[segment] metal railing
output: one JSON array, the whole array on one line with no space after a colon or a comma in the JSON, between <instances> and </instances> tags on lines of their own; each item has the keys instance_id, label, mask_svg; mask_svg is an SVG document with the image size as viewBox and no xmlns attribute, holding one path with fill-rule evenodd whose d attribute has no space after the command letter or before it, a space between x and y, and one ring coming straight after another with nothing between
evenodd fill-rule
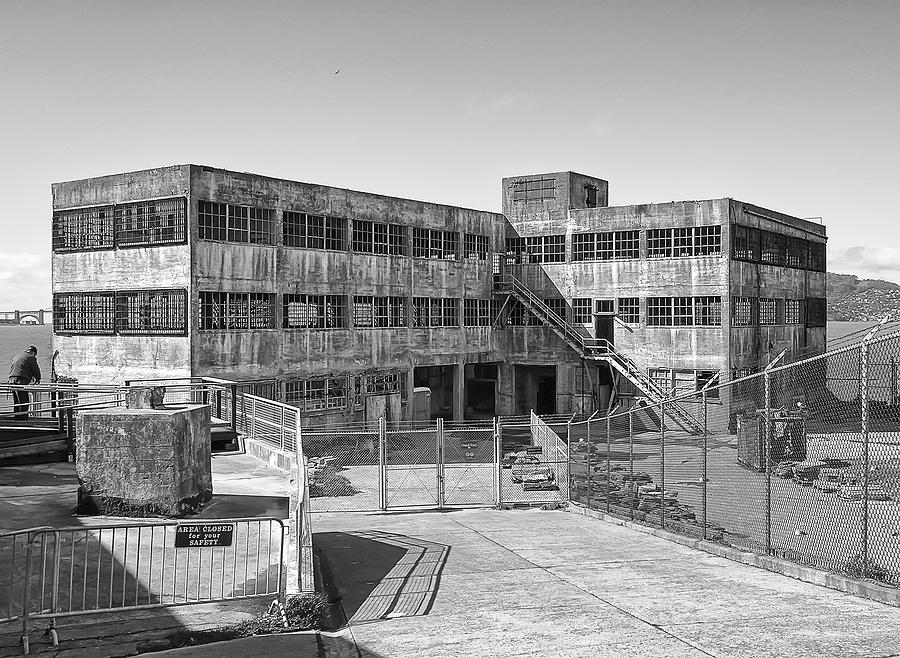
<instances>
[{"instance_id":1,"label":"metal railing","mask_svg":"<svg viewBox=\"0 0 900 658\"><path fill-rule=\"evenodd\" d=\"M586 336L560 316L515 276L507 273L497 276L498 292L505 292L512 295L545 322L584 359L602 360L612 365L653 402L665 399L670 396L664 391L629 358L616 351L608 340ZM668 412L674 423L689 431L699 434L702 430L700 423L686 410L676 403L669 407Z\"/></svg>"},{"instance_id":2,"label":"metal railing","mask_svg":"<svg viewBox=\"0 0 900 658\"><path fill-rule=\"evenodd\" d=\"M26 655L29 651L29 637L37 620L50 620L46 633L55 647L58 643L57 619L102 611L153 608L266 596L283 597L284 528L281 520L272 517L180 522L154 522L67 528L38 528L0 535L0 616L0 622L21 622L21 644Z\"/></svg>"}]
</instances>

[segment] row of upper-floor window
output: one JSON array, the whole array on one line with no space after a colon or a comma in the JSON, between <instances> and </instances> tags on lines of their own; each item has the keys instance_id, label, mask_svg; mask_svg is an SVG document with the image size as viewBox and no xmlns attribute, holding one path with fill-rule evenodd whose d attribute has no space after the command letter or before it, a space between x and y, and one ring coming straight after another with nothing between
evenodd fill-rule
<instances>
[{"instance_id":1,"label":"row of upper-floor window","mask_svg":"<svg viewBox=\"0 0 900 658\"><path fill-rule=\"evenodd\" d=\"M208 330L289 329L314 329L452 327L465 326L540 326L541 319L516 300L511 300L504 313L501 300L361 295L317 295L286 293L281 295L281 318L277 316L277 295L273 293L202 291L198 300L200 329ZM187 291L182 289L139 290L56 293L53 298L54 330L58 333L185 335L187 331ZM595 315L614 315L625 324L641 324L642 317L648 327L685 326L722 326L722 304L720 296L670 296L649 298L629 297L610 299L574 298L570 306L563 298L546 298L542 302L562 320L578 324L590 324ZM799 325L825 327L825 299L732 297L731 326Z\"/></svg>"},{"instance_id":2,"label":"row of upper-floor window","mask_svg":"<svg viewBox=\"0 0 900 658\"><path fill-rule=\"evenodd\" d=\"M277 315L277 295L273 293L202 291L197 298L200 330L231 330L274 329L278 326L287 329L320 329L414 327L458 327L462 318L462 326L491 326L500 314L502 301L494 299L475 299L354 295L281 294L281 319ZM54 332L61 333L186 336L188 329L187 291L183 289L150 289L145 290L54 293L53 298Z\"/></svg>"},{"instance_id":3,"label":"row of upper-floor window","mask_svg":"<svg viewBox=\"0 0 900 658\"><path fill-rule=\"evenodd\" d=\"M787 325L805 325L809 327L826 327L826 298L793 299L789 298L772 298L742 297L732 297L731 315L732 319L732 326L764 326Z\"/></svg>"},{"instance_id":4,"label":"row of upper-floor window","mask_svg":"<svg viewBox=\"0 0 900 658\"><path fill-rule=\"evenodd\" d=\"M360 220L289 210L283 210L281 225L281 243L288 247L342 251L383 255L410 255L414 257L450 260L467 259L486 260L491 250L488 235ZM53 251L60 252L111 249L119 247L183 244L187 241L186 220L186 198L175 198L57 211L53 215ZM275 210L244 205L198 201L198 234L200 239L248 244L277 245Z\"/></svg>"},{"instance_id":5,"label":"row of upper-floor window","mask_svg":"<svg viewBox=\"0 0 900 658\"><path fill-rule=\"evenodd\" d=\"M290 247L454 260L462 258L484 260L492 250L488 235L463 232L461 245L459 232L345 218L284 209L281 224L281 243ZM572 234L571 255L567 260L566 236L562 234L506 238L507 263L550 263L639 259L716 256L722 253L721 225L628 230ZM164 199L58 211L53 214L53 250L59 252L186 243L186 198L176 197ZM735 259L825 272L826 244L750 227L733 225L732 255ZM273 209L200 200L197 208L200 239L249 244L276 245L276 223ZM641 232L646 234L642 249Z\"/></svg>"},{"instance_id":6,"label":"row of upper-floor window","mask_svg":"<svg viewBox=\"0 0 900 658\"><path fill-rule=\"evenodd\" d=\"M737 225L733 225L732 253L733 259L822 272L826 272L826 243L816 242L756 228Z\"/></svg>"}]
</instances>

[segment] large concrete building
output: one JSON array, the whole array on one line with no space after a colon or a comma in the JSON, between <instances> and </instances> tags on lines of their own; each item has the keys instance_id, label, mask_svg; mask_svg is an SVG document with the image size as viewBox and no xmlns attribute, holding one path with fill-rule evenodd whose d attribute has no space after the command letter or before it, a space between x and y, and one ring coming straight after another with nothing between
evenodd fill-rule
<instances>
[{"instance_id":1,"label":"large concrete building","mask_svg":"<svg viewBox=\"0 0 900 658\"><path fill-rule=\"evenodd\" d=\"M617 400L693 390L711 381L756 371L784 348L791 357L822 352L825 347L825 226L731 199L610 207L607 181L570 172L504 178L502 214L384 196L193 165L182 165L53 184L53 245L54 347L60 351L58 370L85 383L197 376L276 380L273 394L304 409L312 422L410 417L413 387L431 389L431 415L459 419L505 414L593 412Z\"/></svg>"}]
</instances>

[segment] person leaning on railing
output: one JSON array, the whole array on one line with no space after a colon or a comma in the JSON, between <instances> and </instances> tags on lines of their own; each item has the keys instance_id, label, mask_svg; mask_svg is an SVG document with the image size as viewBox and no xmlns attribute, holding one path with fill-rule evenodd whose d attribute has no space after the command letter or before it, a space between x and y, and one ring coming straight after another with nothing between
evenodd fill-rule
<instances>
[{"instance_id":1,"label":"person leaning on railing","mask_svg":"<svg viewBox=\"0 0 900 658\"><path fill-rule=\"evenodd\" d=\"M18 385L39 384L41 379L41 372L36 357L38 350L36 346L32 345L14 359L11 365L8 380L9 384ZM14 389L12 392L14 400L14 419L19 420L27 420L29 415L29 392L22 389Z\"/></svg>"}]
</instances>

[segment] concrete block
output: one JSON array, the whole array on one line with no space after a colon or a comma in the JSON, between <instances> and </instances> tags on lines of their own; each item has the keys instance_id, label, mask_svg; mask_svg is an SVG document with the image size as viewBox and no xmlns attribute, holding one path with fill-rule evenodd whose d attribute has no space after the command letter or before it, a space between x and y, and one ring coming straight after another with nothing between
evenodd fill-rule
<instances>
[{"instance_id":1,"label":"concrete block","mask_svg":"<svg viewBox=\"0 0 900 658\"><path fill-rule=\"evenodd\" d=\"M198 510L212 495L210 440L210 411L207 405L179 405L166 408L150 409L106 409L85 411L78 417L76 467L79 484L78 512L83 513L97 513L114 516L180 516Z\"/></svg>"}]
</instances>

